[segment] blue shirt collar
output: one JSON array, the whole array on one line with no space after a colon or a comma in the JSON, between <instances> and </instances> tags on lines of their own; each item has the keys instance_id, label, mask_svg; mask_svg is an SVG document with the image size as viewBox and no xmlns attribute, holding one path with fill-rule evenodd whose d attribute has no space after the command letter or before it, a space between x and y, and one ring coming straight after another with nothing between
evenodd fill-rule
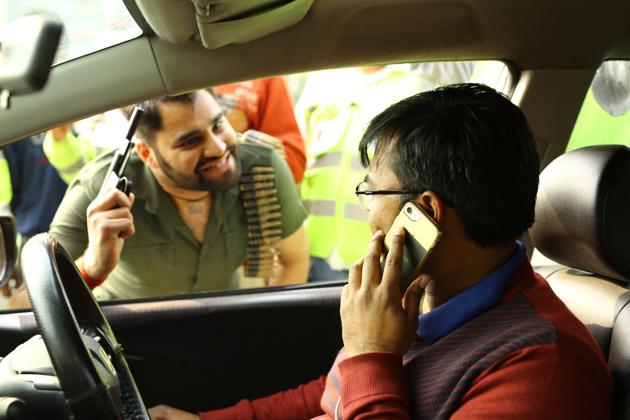
<instances>
[{"instance_id":1,"label":"blue shirt collar","mask_svg":"<svg viewBox=\"0 0 630 420\"><path fill-rule=\"evenodd\" d=\"M426 313L419 316L417 334L425 344L432 344L470 320L481 314L497 304L502 298L506 286L518 268L523 264L525 257L525 246L517 240L517 250L501 267L477 283L438 307Z\"/></svg>"}]
</instances>

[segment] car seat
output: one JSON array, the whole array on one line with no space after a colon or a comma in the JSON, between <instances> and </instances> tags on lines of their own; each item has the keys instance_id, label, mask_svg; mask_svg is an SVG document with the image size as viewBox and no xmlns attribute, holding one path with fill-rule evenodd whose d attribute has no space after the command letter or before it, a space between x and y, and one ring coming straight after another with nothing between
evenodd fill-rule
<instances>
[{"instance_id":1,"label":"car seat","mask_svg":"<svg viewBox=\"0 0 630 420\"><path fill-rule=\"evenodd\" d=\"M534 245L543 255L558 263L535 268L549 283L555 292L594 335L611 369L614 381L613 419L630 419L630 304L630 293L627 288L630 277L630 147L615 145L581 148L567 153L554 160L541 174L536 206L536 220L529 233Z\"/></svg>"}]
</instances>

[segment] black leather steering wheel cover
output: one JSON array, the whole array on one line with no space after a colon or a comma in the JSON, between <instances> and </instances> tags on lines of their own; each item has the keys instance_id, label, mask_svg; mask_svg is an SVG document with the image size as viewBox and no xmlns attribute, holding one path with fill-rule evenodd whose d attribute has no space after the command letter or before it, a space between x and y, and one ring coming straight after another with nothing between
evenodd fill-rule
<instances>
[{"instance_id":1,"label":"black leather steering wheel cover","mask_svg":"<svg viewBox=\"0 0 630 420\"><path fill-rule=\"evenodd\" d=\"M68 406L77 419L103 419L122 418L149 419L148 415L120 348L106 319L70 257L60 244L48 234L40 234L30 239L23 248L20 256L23 275L36 319L57 375L65 395ZM112 397L97 370L82 337L82 329L98 331L104 348L112 357L111 361L118 375L123 399L122 408Z\"/></svg>"}]
</instances>

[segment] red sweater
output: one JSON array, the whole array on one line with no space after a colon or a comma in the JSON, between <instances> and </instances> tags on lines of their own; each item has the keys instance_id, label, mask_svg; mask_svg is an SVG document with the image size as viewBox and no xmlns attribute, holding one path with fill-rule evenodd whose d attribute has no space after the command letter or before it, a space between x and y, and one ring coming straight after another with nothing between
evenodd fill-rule
<instances>
[{"instance_id":1,"label":"red sweater","mask_svg":"<svg viewBox=\"0 0 630 420\"><path fill-rule=\"evenodd\" d=\"M243 133L250 128L280 139L284 143L287 163L297 184L301 181L306 167L306 148L293 112L294 105L285 81L281 76L272 77L214 87L214 91L225 99L230 99L231 108L227 113L228 119L236 131Z\"/></svg>"},{"instance_id":2,"label":"red sweater","mask_svg":"<svg viewBox=\"0 0 630 420\"><path fill-rule=\"evenodd\" d=\"M336 418L355 419L460 418L585 419L610 418L612 394L612 380L604 358L589 331L564 305L541 276L535 274L527 261L513 276L499 304L461 326L431 345L416 341L404 357L374 352L345 359L342 349L328 375L292 390L251 401L244 400L231 408L201 413L201 419L281 419Z\"/></svg>"}]
</instances>

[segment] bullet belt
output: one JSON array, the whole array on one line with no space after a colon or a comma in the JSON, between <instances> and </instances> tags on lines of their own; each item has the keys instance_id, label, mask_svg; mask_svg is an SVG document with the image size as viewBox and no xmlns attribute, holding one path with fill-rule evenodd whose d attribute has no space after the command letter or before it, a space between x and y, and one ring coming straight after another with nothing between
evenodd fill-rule
<instances>
[{"instance_id":1,"label":"bullet belt","mask_svg":"<svg viewBox=\"0 0 630 420\"><path fill-rule=\"evenodd\" d=\"M275 186L275 175L273 167L257 166L242 174L240 182L241 199L244 207L247 226L247 241L246 256L244 266L244 276L249 277L261 277L266 279L272 276L278 260L277 252L273 245L281 239L282 229L281 213L277 190Z\"/></svg>"}]
</instances>

